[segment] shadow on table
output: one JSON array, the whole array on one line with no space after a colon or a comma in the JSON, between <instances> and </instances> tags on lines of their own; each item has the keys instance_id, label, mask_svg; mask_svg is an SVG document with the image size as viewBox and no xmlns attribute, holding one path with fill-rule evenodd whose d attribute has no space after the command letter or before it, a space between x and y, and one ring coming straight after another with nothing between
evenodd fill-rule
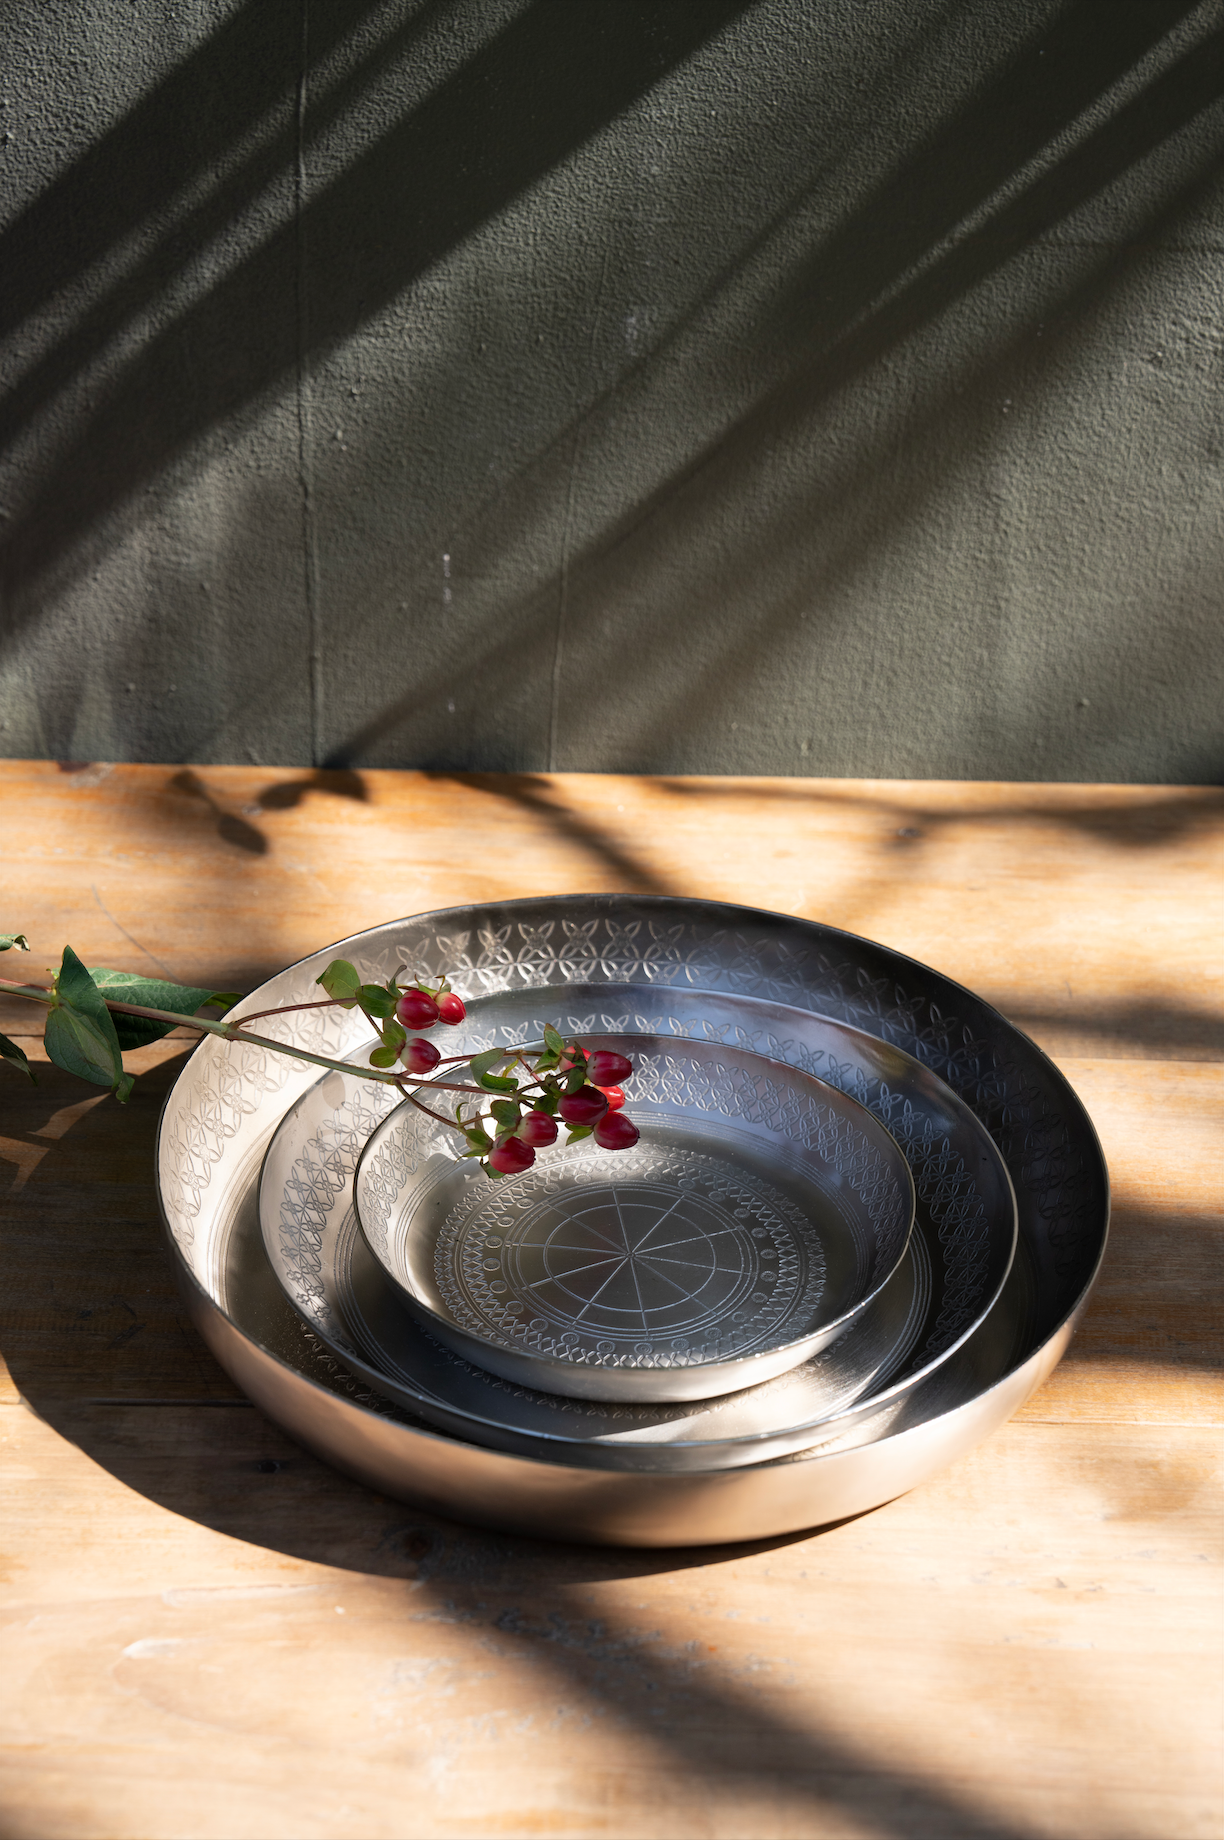
<instances>
[{"instance_id":1,"label":"shadow on table","mask_svg":"<svg viewBox=\"0 0 1224 1840\"><path fill-rule=\"evenodd\" d=\"M237 1393L186 1319L160 1235L149 1175L159 1105L183 1055L164 1043L139 1082L119 1134L111 1100L81 1095L81 1085L51 1067L41 1068L38 1088L12 1088L4 1155L15 1170L4 1220L4 1268L8 1276L5 1347L14 1383L34 1411L114 1478L170 1511L242 1542L351 1573L403 1584L410 1620L469 1624L483 1645L553 1672L560 1690L581 1692L667 1749L679 1768L715 1784L770 1783L770 1794L801 1809L830 1808L885 1835L963 1840L1021 1840L1022 1830L970 1806L966 1796L791 1716L755 1682L730 1673L710 1645L645 1626L653 1607L632 1605L633 1616L590 1615L590 1588L611 1581L706 1573L733 1597L735 1567L787 1551L787 1582L818 1593L830 1589L820 1548L834 1528L733 1547L656 1551L576 1547L457 1526L352 1483L300 1449ZM1184 1308L1118 1344L1125 1358L1207 1360L1210 1342L1187 1352ZM1193 1246L1212 1226L1183 1219L1165 1224L1181 1245L1184 1288L1202 1288ZM1160 1217L1138 1209L1121 1213L1119 1232L1140 1241L1150 1261ZM795 1549L806 1545L815 1563L810 1586Z\"/></svg>"}]
</instances>

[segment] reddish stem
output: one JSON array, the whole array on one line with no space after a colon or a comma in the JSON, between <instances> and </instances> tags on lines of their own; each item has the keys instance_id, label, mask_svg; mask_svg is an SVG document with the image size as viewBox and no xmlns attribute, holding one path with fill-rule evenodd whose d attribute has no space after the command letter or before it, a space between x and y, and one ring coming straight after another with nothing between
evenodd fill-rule
<instances>
[{"instance_id":1,"label":"reddish stem","mask_svg":"<svg viewBox=\"0 0 1224 1840\"><path fill-rule=\"evenodd\" d=\"M458 1122L438 1113L418 1099L412 1093L401 1087L404 1097L417 1108L432 1118L445 1124L450 1128L462 1131L463 1127Z\"/></svg>"},{"instance_id":2,"label":"reddish stem","mask_svg":"<svg viewBox=\"0 0 1224 1840\"><path fill-rule=\"evenodd\" d=\"M240 1028L263 1018L293 1013L316 1008L342 1006L339 1001L330 999L256 1012L240 1018L233 1018L233 1026Z\"/></svg>"}]
</instances>

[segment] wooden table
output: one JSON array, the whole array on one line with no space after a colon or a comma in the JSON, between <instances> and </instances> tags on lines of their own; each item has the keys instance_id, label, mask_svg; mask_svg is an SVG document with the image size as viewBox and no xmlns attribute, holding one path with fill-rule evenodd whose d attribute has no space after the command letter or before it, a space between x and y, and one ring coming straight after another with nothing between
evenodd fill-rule
<instances>
[{"instance_id":1,"label":"wooden table","mask_svg":"<svg viewBox=\"0 0 1224 1840\"><path fill-rule=\"evenodd\" d=\"M1220 1836L1221 1524L1212 1470L1219 1458L1222 797L1206 789L933 783L466 776L2 764L4 926L31 935L30 976L70 942L86 961L238 989L349 931L449 902L568 890L658 890L782 908L870 935L936 965L995 1001L1062 1063L1100 1129L1115 1185L1116 1213L1103 1280L1067 1360L1019 1418L944 1475L888 1507L814 1534L746 1548L659 1553L552 1546L450 1525L363 1490L306 1455L241 1399L187 1324L159 1238L151 1179L153 1124L185 1045L172 1039L135 1058L147 1069L127 1110L48 1067L33 1091L3 1068L4 1254L3 1776L0 1829L5 1836L810 1836L1001 1840ZM34 1013L9 1000L0 1029L29 1036Z\"/></svg>"}]
</instances>

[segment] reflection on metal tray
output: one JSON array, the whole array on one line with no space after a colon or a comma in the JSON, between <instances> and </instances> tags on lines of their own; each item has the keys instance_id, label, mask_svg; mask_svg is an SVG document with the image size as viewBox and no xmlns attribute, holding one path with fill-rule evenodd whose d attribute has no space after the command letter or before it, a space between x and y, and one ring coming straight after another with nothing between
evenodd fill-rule
<instances>
[{"instance_id":1,"label":"reflection on metal tray","mask_svg":"<svg viewBox=\"0 0 1224 1840\"><path fill-rule=\"evenodd\" d=\"M910 1488L972 1446L1015 1411L1057 1363L1088 1295L1103 1251L1108 1217L1108 1182L1095 1132L1066 1080L1041 1052L988 1005L937 973L871 942L781 915L666 897L575 896L456 909L389 924L314 954L250 994L237 1013L309 1000L315 978L339 951L376 977L402 964L451 974L464 997L567 983L649 984L692 1001L701 993L756 997L839 1019L917 1057L972 1106L1002 1151L1017 1194L1020 1236L1017 1260L1001 1296L978 1329L898 1409L883 1435L874 1420L858 1444L823 1448L763 1465L677 1476L613 1475L491 1451L428 1429L354 1378L306 1331L281 1294L262 1250L256 1211L257 1170L275 1125L314 1076L255 1047L234 1050L206 1041L190 1058L165 1104L158 1144L159 1198L190 1309L205 1339L239 1384L296 1438L357 1477L442 1513L547 1536L654 1546L763 1538L862 1511ZM303 1044L334 1055L355 1048L365 1025L338 1011L324 1011L294 1029Z\"/></svg>"},{"instance_id":2,"label":"reflection on metal tray","mask_svg":"<svg viewBox=\"0 0 1224 1840\"><path fill-rule=\"evenodd\" d=\"M634 1063L632 1113L642 1138L629 1150L605 1151L591 1141L546 1151L529 1171L493 1182L478 1164L462 1159L463 1137L411 1103L398 1105L374 1130L358 1157L353 1192L358 1222L371 1250L426 1330L456 1352L510 1381L573 1397L643 1403L709 1398L766 1381L831 1346L881 1293L905 1255L914 1219L914 1181L898 1144L866 1107L811 1075L722 1044L587 1034L586 1046L622 1053Z\"/></svg>"}]
</instances>

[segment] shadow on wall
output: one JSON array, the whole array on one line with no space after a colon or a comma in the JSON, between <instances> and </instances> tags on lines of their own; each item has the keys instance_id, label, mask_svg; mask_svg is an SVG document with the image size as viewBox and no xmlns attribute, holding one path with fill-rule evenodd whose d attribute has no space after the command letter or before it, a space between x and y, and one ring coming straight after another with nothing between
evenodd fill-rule
<instances>
[{"instance_id":1,"label":"shadow on wall","mask_svg":"<svg viewBox=\"0 0 1224 1840\"><path fill-rule=\"evenodd\" d=\"M987 508L973 574L941 604L942 581L919 582L900 618L873 573L899 530L940 521L950 478L976 470L987 501L1001 395L1056 397L1087 329L1215 180L1224 43L1191 0L1071 0L1063 6L995 8L998 46L963 77L950 52L966 9L934 6L909 38L859 32L842 51L867 96L784 63L775 119L698 146L696 123L792 15L763 3L533 0L479 40L461 9L431 0L393 16L353 0L243 7L44 191L0 238L1 331L17 332L139 228L179 212L26 369L0 411L0 447L17 452L133 327L156 328L109 364L96 404L66 417L0 542L5 634L11 644L130 534L160 490L189 490L204 445L293 393L300 425L273 481L253 482L232 571L250 598L251 563L271 522L305 536L295 559L310 679L308 756L339 770L362 764L840 771L1053 772L1116 744L1117 708L1134 721L1133 640L1111 652L1108 616L1047 665L1012 656L1016 602L981 605L982 586L1008 574L1007 511ZM328 435L342 354L431 285L456 336L449 357L395 345L395 364L430 388L368 407L360 478L336 472L345 428ZM705 232L704 267L672 285L662 326L620 296L667 259L672 226L626 221L626 211L698 204L726 168L744 175L772 133L804 151L779 193ZM198 654L228 689L201 717L175 705L147 731L153 753L172 735L196 759L258 743L267 684L284 668L285 631L247 601L242 672ZM528 287L531 327L572 316L540 394L489 235L510 220L516 248L535 237L542 253ZM606 197L588 188L606 145L647 147L664 104L695 149L682 182L663 175ZM1195 676L1204 594L1175 556L1158 641L1170 697ZM277 182L290 188L275 227L175 306L201 253ZM484 251L472 287L505 359L489 406L473 401L472 300L444 291L457 251ZM1107 700L1076 734L1036 737L1024 696L1063 696L1059 673L1096 672ZM401 111L338 157L330 137L386 76L417 65L427 73ZM1129 185L1125 232L1077 242L1067 220ZM1086 541L1090 502L1053 539L1055 570ZM115 671L137 675L150 640L144 626L115 643ZM1074 626L1098 589L1060 585L1054 625ZM1194 734L1176 757L1187 777L1213 778L1218 765ZM916 683L905 647L952 653ZM881 139L881 107L905 122L910 144ZM157 610L177 634L194 625L187 604ZM1138 169L1172 147L1178 157L1150 184ZM622 283L623 252L638 239L652 246ZM1030 602L1043 594L1040 559L1028 558ZM612 318L626 347L612 358L602 348ZM463 53L429 63L448 31ZM1148 608L1131 617L1149 651ZM922 545L900 567L922 575Z\"/></svg>"},{"instance_id":2,"label":"shadow on wall","mask_svg":"<svg viewBox=\"0 0 1224 1840\"><path fill-rule=\"evenodd\" d=\"M137 353L0 550L0 571L14 596L109 511L178 459L205 430L241 412L295 375L303 357L340 344L510 201L558 165L739 12L746 0L714 0L700 7L636 0L597 0L577 10L566 0L536 0L402 120L395 123L272 237ZM263 48L270 80L245 95L243 117L222 114L216 136L197 150L197 171L219 155L227 140L298 82L285 51L302 43L300 7L251 5L31 209L0 242L0 271L21 273L17 312L30 313L70 280L59 251L75 244L75 223L101 190L108 199L85 256L134 227L113 200L124 191L115 165L145 172L151 136L176 141L176 118L200 84L219 92L235 60ZM170 275L297 153L296 129L246 165L153 258L15 397L0 426L4 443L100 344L113 338L117 317L135 318L160 296ZM312 8L307 59L329 52L371 7L328 0ZM301 126L305 139L320 131L375 72L363 66L318 101ZM422 7L378 49L373 66L403 54L433 15L445 10L440 1ZM296 301L304 242L325 285L313 290L305 325L293 311L266 311ZM165 202L195 174L173 162L159 179L155 202ZM191 361L197 352L226 358L202 374ZM201 387L184 391L183 378L194 373ZM262 335L234 339L236 326Z\"/></svg>"},{"instance_id":3,"label":"shadow on wall","mask_svg":"<svg viewBox=\"0 0 1224 1840\"><path fill-rule=\"evenodd\" d=\"M509 605L482 644L491 678L526 692L554 664L548 764L611 771L671 770L669 739L708 726L742 730L747 770L775 771L768 741L755 759L748 731L769 732L768 700L786 702L787 684L770 680L772 660L782 666L804 619L823 620L816 652L855 643L828 604L853 602L851 585L896 528L930 517L951 465L983 456L982 397L1007 401L1057 387L1057 372L1106 297L1123 288L1150 256L1149 234L1171 234L1217 176L1199 171L1117 250L1104 245L1017 327L1004 316L987 347L906 403L902 437L923 462L903 472L895 465L898 429L891 417L794 470L765 505L757 484L781 447L800 448L858 384L1115 182L1224 94L1224 33L1185 56L1029 181L1026 171L1150 44L1154 15L1119 20L1132 29L1107 34L1095 5L1075 6L799 265L762 314L768 336L787 354L783 375L648 492L603 521L584 544L569 540L560 568ZM623 381L606 392L458 539L475 577L491 573L516 524L529 523L543 501L572 493L573 455L585 445L614 444L630 398L638 398L641 426L705 299ZM437 765L461 764L441 708L464 674L446 653L416 666L410 686L328 753L333 764L413 758ZM1201 632L1173 633L1163 624L1167 671L1183 682L1203 659ZM1005 746L1030 712L988 705L979 718ZM854 759L792 762L813 771L874 772L880 754ZM1097 665L1115 697L1135 663L1126 651ZM1185 764L1209 782L1224 772L1224 758L1210 747ZM745 686L763 687L766 710L745 709ZM601 718L610 679L619 685L610 720ZM969 761L941 763L944 773L973 772ZM1100 59L1094 67L1082 54L1089 34ZM1048 68L1064 72L1061 84L1038 81ZM895 719L895 699L883 694L886 721ZM920 771L921 753L893 771ZM717 618L729 603L744 617ZM735 281L721 274L713 294Z\"/></svg>"}]
</instances>

